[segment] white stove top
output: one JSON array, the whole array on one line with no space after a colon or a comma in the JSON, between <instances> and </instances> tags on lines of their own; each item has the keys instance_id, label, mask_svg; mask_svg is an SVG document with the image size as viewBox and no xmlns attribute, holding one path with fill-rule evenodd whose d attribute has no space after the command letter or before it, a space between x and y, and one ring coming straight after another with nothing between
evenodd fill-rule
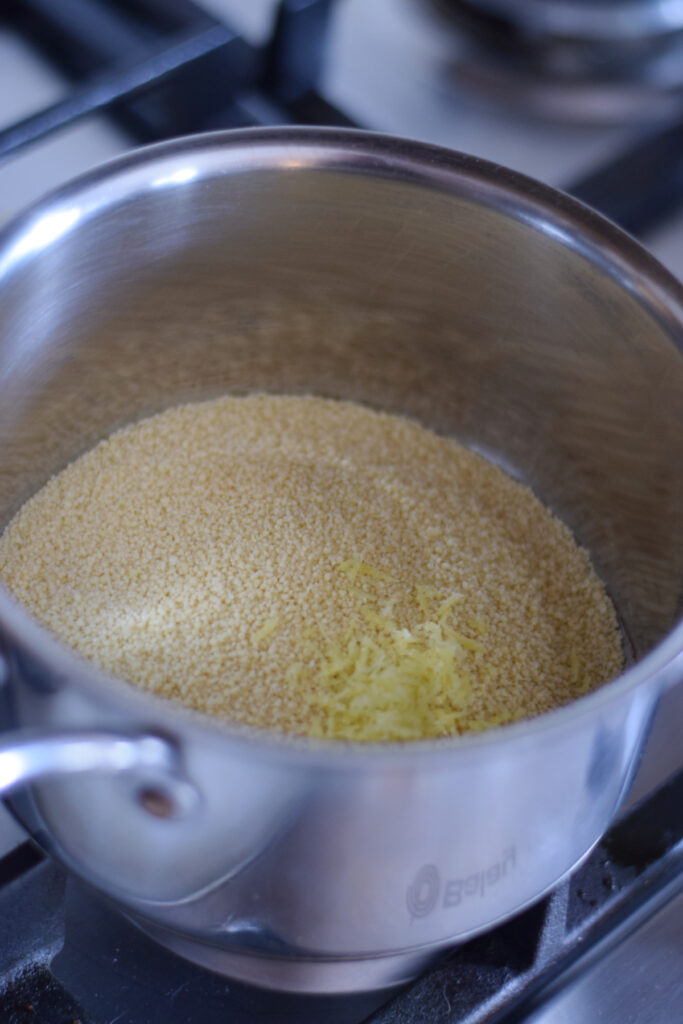
<instances>
[{"instance_id":1,"label":"white stove top","mask_svg":"<svg viewBox=\"0 0 683 1024\"><path fill-rule=\"evenodd\" d=\"M580 177L626 147L638 133L629 126L585 127L543 123L529 117L494 110L458 91L451 71L456 37L435 16L429 0L339 0L334 19L322 92L335 104L366 127L424 140L462 150L509 166L558 187ZM93 117L29 149L0 166L0 218L5 219L65 180L124 151L130 145L123 133L102 117ZM0 108L0 128L55 101L67 92L68 85L18 37L0 30ZM681 766L680 737L683 730L683 685L666 699L658 716L630 803ZM256 41L267 33L276 0L196 0L200 4ZM675 274L683 279L683 211L647 240L648 248ZM0 854L19 840L21 832L0 807Z\"/></svg>"}]
</instances>

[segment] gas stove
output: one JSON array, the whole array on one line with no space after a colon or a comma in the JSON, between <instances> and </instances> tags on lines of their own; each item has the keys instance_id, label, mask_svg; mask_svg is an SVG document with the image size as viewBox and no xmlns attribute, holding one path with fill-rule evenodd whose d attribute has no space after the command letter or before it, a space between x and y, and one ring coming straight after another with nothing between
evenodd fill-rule
<instances>
[{"instance_id":1,"label":"gas stove","mask_svg":"<svg viewBox=\"0 0 683 1024\"><path fill-rule=\"evenodd\" d=\"M82 0L7 0L0 17L0 217L5 218L65 180L130 147L193 131L279 123L354 125L442 144L500 162L579 196L637 236L678 276L683 276L683 103L675 78L648 80L647 102L635 103L610 80L611 107L582 78L576 61L562 78L562 103L553 107L536 100L548 89L527 61L519 90L487 88L500 66L508 77L523 58L507 52L512 28L494 20L499 4L437 0ZM412 1022L533 1022L537 1024L600 1019L643 1024L682 1019L683 906L683 685L661 704L638 775L620 819L582 867L547 898L511 922L459 948L405 990L336 999L267 994L215 976L162 950L92 892L45 858L4 811L0 823L0 915L8 924L0 938L0 1020L21 1024L142 1024L225 1021ZM482 32L499 59L486 66ZM662 45L678 53L680 34L669 33ZM576 10L587 4L547 4Z\"/></svg>"}]
</instances>

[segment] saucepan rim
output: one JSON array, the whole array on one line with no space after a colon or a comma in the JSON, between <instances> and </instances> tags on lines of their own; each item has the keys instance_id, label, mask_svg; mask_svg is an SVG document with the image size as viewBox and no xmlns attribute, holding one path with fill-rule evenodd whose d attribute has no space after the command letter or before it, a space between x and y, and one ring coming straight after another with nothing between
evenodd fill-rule
<instances>
[{"instance_id":1,"label":"saucepan rim","mask_svg":"<svg viewBox=\"0 0 683 1024\"><path fill-rule=\"evenodd\" d=\"M103 209L156 184L179 185L196 177L243 173L253 170L292 173L298 170L337 171L391 179L448 194L464 196L524 222L584 256L631 293L665 329L683 357L683 285L630 236L596 212L566 194L519 173L483 159L433 145L356 129L280 127L222 131L184 137L136 149L96 167L52 192L13 219L0 233L0 278L36 252L26 242L37 225L56 213L77 212L56 219L57 233L48 231L47 245L77 224L79 212ZM108 700L113 709L130 711L140 724L171 735L196 732L245 747L264 758L286 758L308 764L312 761L338 769L361 770L369 763L388 768L405 766L407 758L422 758L437 768L444 758L463 757L505 742L515 745L547 736L551 742L557 731L573 727L586 716L600 715L608 706L640 687L662 685L683 650L683 620L679 622L651 651L616 678L568 704L533 718L481 732L432 740L372 744L289 736L211 717L145 691L98 668L67 647L36 620L0 582L0 632L68 683ZM201 162L201 169L187 162L189 157Z\"/></svg>"}]
</instances>

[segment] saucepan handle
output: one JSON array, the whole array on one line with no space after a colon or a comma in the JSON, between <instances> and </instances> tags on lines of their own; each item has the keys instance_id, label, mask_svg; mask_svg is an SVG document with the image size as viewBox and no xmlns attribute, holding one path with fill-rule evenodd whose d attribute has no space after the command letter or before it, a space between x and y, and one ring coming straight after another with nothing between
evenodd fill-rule
<instances>
[{"instance_id":1,"label":"saucepan handle","mask_svg":"<svg viewBox=\"0 0 683 1024\"><path fill-rule=\"evenodd\" d=\"M170 818L187 814L198 807L200 797L195 787L182 772L178 753L170 742L160 737L147 734L134 736L102 731L77 731L65 733L44 733L29 730L5 734L7 743L0 736L0 795L6 795L16 788L48 777L84 773L124 773L130 781L133 794L142 807L157 817Z\"/></svg>"}]
</instances>

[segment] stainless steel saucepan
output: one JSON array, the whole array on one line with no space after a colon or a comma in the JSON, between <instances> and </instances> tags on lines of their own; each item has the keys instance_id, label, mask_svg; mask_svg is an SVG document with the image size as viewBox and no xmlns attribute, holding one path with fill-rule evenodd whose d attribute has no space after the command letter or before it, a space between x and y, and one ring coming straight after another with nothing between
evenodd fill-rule
<instances>
[{"instance_id":1,"label":"stainless steel saucepan","mask_svg":"<svg viewBox=\"0 0 683 1024\"><path fill-rule=\"evenodd\" d=\"M106 676L60 644L4 591L0 591L3 727L0 778L16 813L43 846L169 947L216 970L270 987L328 992L379 987L408 978L443 948L490 927L540 897L580 861L605 829L628 789L658 696L683 675L683 626L678 624L683 574L683 289L643 249L604 220L567 197L498 166L442 149L363 133L298 128L221 133L163 144L123 157L60 190L15 221L0 237L0 521L4 523L49 476L115 428L179 402L254 390L334 396L409 415L480 450L531 484L590 550L619 610L630 664L621 678L568 706L530 721L463 738L372 747L286 739L199 716Z\"/></svg>"}]
</instances>

